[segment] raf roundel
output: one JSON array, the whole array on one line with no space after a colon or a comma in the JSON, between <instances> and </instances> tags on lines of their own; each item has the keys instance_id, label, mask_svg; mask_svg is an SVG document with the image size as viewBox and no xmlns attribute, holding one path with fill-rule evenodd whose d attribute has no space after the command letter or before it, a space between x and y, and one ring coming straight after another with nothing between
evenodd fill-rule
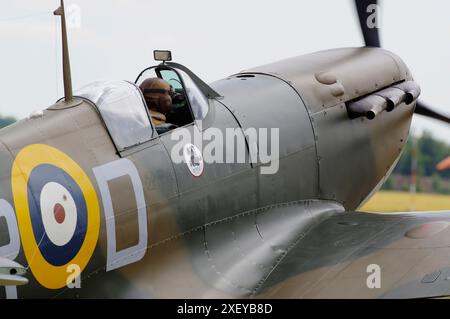
<instances>
[{"instance_id":1,"label":"raf roundel","mask_svg":"<svg viewBox=\"0 0 450 319\"><path fill-rule=\"evenodd\" d=\"M91 258L97 243L100 224L99 204L95 190L88 177L79 165L67 155L59 150L48 145L34 144L23 148L16 157L13 167L12 186L18 221L23 248L31 270L36 279L45 287L51 289L59 289L66 285L68 266L75 264L83 270Z\"/></svg>"},{"instance_id":2,"label":"raf roundel","mask_svg":"<svg viewBox=\"0 0 450 319\"><path fill-rule=\"evenodd\" d=\"M73 237L77 228L77 205L70 191L61 184L54 182L48 182L43 187L40 194L40 208L44 229L50 242L56 246L63 247L68 244Z\"/></svg>"}]
</instances>

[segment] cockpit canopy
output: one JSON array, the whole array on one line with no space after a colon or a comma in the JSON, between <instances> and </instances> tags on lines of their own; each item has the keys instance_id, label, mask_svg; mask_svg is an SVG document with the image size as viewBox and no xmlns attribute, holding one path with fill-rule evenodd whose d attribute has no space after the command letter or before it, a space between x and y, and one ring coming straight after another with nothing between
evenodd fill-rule
<instances>
[{"instance_id":1,"label":"cockpit canopy","mask_svg":"<svg viewBox=\"0 0 450 319\"><path fill-rule=\"evenodd\" d=\"M147 68L140 73L135 82L138 87L144 80L157 77L164 80L171 85L180 98L175 101L172 117L176 116L171 123L182 126L194 120L203 120L207 115L209 108L209 103L208 98L216 98L220 96L188 69L181 65L173 63L164 63L159 65ZM187 123L183 123L182 116ZM175 65L178 67L171 67Z\"/></svg>"},{"instance_id":2,"label":"cockpit canopy","mask_svg":"<svg viewBox=\"0 0 450 319\"><path fill-rule=\"evenodd\" d=\"M75 94L92 102L97 108L118 151L120 152L148 141L159 134L164 134L173 129L191 124L196 120L203 120L207 116L210 106L210 100L219 97L218 93L213 90L186 67L175 63L164 63L159 65L148 68L141 72L134 83L123 81L94 82L79 89ZM152 122L151 113L139 87L142 82L150 78L159 78L165 80L172 88L177 97L172 100L171 110L167 115L167 121L170 125L161 127Z\"/></svg>"},{"instance_id":3,"label":"cockpit canopy","mask_svg":"<svg viewBox=\"0 0 450 319\"><path fill-rule=\"evenodd\" d=\"M96 105L118 150L121 151L133 146L146 142L154 136L154 130L151 124L147 108L138 87L133 84L126 81L109 81L107 82L95 82L85 86L76 92L76 95L86 98Z\"/></svg>"}]
</instances>

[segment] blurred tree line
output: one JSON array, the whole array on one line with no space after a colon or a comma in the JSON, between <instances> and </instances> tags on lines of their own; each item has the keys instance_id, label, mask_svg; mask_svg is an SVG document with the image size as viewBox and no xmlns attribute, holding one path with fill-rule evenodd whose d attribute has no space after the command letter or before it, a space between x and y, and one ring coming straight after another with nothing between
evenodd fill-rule
<instances>
[{"instance_id":1,"label":"blurred tree line","mask_svg":"<svg viewBox=\"0 0 450 319\"><path fill-rule=\"evenodd\" d=\"M15 122L16 121L15 118L11 117L4 117L0 116L0 129L9 125Z\"/></svg>"},{"instance_id":2,"label":"blurred tree line","mask_svg":"<svg viewBox=\"0 0 450 319\"><path fill-rule=\"evenodd\" d=\"M409 177L411 173L411 158L414 144L416 148L417 168L417 191L423 191L423 182L426 181L429 186L426 191L431 191L439 193L450 194L450 170L442 171L437 171L436 166L438 163L450 155L450 146L444 142L434 139L430 131L424 131L420 137L410 136L406 146L400 159L391 176L386 182L382 188L385 189L408 190L404 183L400 188L398 184L399 176Z\"/></svg>"}]
</instances>

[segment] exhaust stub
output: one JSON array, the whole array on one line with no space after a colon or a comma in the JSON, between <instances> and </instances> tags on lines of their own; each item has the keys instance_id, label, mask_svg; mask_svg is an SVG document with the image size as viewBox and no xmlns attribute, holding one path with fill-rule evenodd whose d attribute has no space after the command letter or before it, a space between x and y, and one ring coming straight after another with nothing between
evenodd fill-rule
<instances>
[{"instance_id":1,"label":"exhaust stub","mask_svg":"<svg viewBox=\"0 0 450 319\"><path fill-rule=\"evenodd\" d=\"M359 117L364 116L370 120L374 119L376 116L386 109L388 104L386 99L380 96L376 95L369 95L359 100L352 102L348 104L348 112L351 118L355 118Z\"/></svg>"},{"instance_id":2,"label":"exhaust stub","mask_svg":"<svg viewBox=\"0 0 450 319\"><path fill-rule=\"evenodd\" d=\"M399 84L393 87L400 89L406 93L405 103L408 105L412 103L418 98L421 93L421 91L420 87L416 82L412 81L408 81Z\"/></svg>"},{"instance_id":3,"label":"exhaust stub","mask_svg":"<svg viewBox=\"0 0 450 319\"><path fill-rule=\"evenodd\" d=\"M364 116L370 120L374 119L379 114L385 110L389 112L404 102L407 106L417 100L421 92L419 85L413 81L406 81L370 94L361 98L346 103L348 115L352 119Z\"/></svg>"},{"instance_id":4,"label":"exhaust stub","mask_svg":"<svg viewBox=\"0 0 450 319\"><path fill-rule=\"evenodd\" d=\"M393 87L391 88L387 88L380 91L374 94L384 98L387 102L387 104L386 111L390 112L396 107L406 100L406 93L402 90L398 88Z\"/></svg>"}]
</instances>

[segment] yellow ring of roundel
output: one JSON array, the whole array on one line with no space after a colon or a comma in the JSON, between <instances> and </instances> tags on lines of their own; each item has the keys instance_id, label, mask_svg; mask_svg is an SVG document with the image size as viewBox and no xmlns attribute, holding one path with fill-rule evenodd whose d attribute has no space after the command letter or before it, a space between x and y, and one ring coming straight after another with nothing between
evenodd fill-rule
<instances>
[{"instance_id":1,"label":"yellow ring of roundel","mask_svg":"<svg viewBox=\"0 0 450 319\"><path fill-rule=\"evenodd\" d=\"M100 214L98 200L96 192L90 180L81 167L66 154L55 148L47 145L39 144L34 144L26 147L19 152L15 159L12 170L12 189L22 244L28 263L33 274L37 281L43 286L49 289L58 289L66 286L68 277L67 266L71 264L75 264L79 266L82 271L86 266L92 256L98 240L100 224ZM51 265L45 260L40 251L33 232L28 203L28 179L33 169L37 166L42 164L50 164L60 168L70 175L80 187L86 202L88 221L85 239L80 249L74 258L67 265L57 266Z\"/></svg>"}]
</instances>

